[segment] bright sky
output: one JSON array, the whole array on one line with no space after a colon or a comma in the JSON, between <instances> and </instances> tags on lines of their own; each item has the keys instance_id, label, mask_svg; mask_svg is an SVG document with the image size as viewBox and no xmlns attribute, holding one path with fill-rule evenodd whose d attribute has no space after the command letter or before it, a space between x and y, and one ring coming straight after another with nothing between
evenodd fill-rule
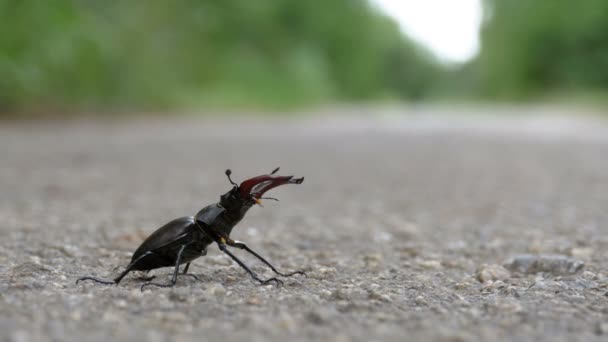
<instances>
[{"instance_id":1,"label":"bright sky","mask_svg":"<svg viewBox=\"0 0 608 342\"><path fill-rule=\"evenodd\" d=\"M481 0L372 0L379 8L396 20L407 35L426 46L441 59L447 62L464 62L475 56L479 47L478 34L481 21Z\"/></svg>"}]
</instances>

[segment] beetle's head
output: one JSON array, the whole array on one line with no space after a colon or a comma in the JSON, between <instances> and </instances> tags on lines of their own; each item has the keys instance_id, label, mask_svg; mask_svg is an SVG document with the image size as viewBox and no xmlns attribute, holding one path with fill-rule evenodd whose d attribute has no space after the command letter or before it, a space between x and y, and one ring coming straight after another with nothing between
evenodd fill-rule
<instances>
[{"instance_id":1,"label":"beetle's head","mask_svg":"<svg viewBox=\"0 0 608 342\"><path fill-rule=\"evenodd\" d=\"M257 176L244 181L238 186L231 178L231 170L226 170L226 175L233 186L233 188L229 193L233 196L237 197L244 202L251 205L256 204L261 205L261 199L268 199L277 200L276 198L268 197L263 197L264 193L273 188L286 184L301 184L305 177L298 178L294 178L294 176L279 176L274 174L280 169L278 167L269 174Z\"/></svg>"}]
</instances>

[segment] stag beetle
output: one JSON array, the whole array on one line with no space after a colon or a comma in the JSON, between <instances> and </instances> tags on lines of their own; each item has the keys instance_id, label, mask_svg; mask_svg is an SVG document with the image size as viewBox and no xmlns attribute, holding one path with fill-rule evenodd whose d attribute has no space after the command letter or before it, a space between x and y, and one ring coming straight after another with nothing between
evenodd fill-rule
<instances>
[{"instance_id":1,"label":"stag beetle","mask_svg":"<svg viewBox=\"0 0 608 342\"><path fill-rule=\"evenodd\" d=\"M271 197L262 197L266 191L284 184L301 184L305 177L293 178L293 176L274 176L279 169L278 167L269 174L257 176L244 181L238 186L231 178L231 169L226 170L226 175L233 188L220 197L220 201L202 208L195 216L181 217L169 222L152 233L137 249L133 255L130 263L122 273L112 280L105 280L90 276L81 277L76 282L88 280L103 284L117 284L131 271L147 271L164 267L175 267L170 284L163 284L152 282L153 277L147 278L147 282L141 286L141 291L146 286L172 287L176 284L180 264L186 264L182 274L192 276L197 279L195 275L187 273L190 264L194 259L206 255L207 247L214 242L218 244L219 249L230 257L257 281L261 284L267 284L274 281L276 285L283 285L282 281L275 277L264 280L260 278L240 260L228 250L227 246L238 248L250 253L272 269L277 275L286 277L297 275L307 275L302 271L297 271L285 274L280 272L264 258L251 249L243 242L232 240L229 236L232 230L241 220L249 209L255 204L261 205L261 199L279 200Z\"/></svg>"}]
</instances>

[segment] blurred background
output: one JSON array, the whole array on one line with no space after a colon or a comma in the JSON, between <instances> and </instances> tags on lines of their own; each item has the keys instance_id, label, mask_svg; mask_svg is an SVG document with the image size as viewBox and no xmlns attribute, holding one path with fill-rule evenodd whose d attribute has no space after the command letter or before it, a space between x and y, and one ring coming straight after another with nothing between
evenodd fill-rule
<instances>
[{"instance_id":1,"label":"blurred background","mask_svg":"<svg viewBox=\"0 0 608 342\"><path fill-rule=\"evenodd\" d=\"M601 0L587 0L576 5L564 0L511 1L483 0L444 1L384 0L289 1L285 0L236 1L150 1L142 2L58 0L54 1L0 0L0 115L7 117L34 115L75 115L79 113L122 114L135 111L164 112L174 113L209 108L283 111L337 103L373 103L427 101L542 101L562 99L602 102L608 85L608 2Z\"/></svg>"}]
</instances>

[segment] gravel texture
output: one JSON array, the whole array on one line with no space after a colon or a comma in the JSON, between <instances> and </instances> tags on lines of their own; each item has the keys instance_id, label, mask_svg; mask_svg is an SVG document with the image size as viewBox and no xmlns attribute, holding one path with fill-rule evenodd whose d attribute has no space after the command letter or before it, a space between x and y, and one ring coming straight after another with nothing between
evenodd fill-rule
<instances>
[{"instance_id":1,"label":"gravel texture","mask_svg":"<svg viewBox=\"0 0 608 342\"><path fill-rule=\"evenodd\" d=\"M0 329L2 341L67 340L108 341L270 341L277 340L388 341L419 340L456 341L500 340L571 341L607 341L608 329L608 126L601 121L547 116L483 119L417 115L370 120L363 115L346 118L207 120L135 120L123 122L5 123L0 125ZM260 286L214 246L190 267L201 281L181 276L175 288L139 290L141 274L130 273L119 286L74 283L82 275L114 276L128 263L132 252L148 234L175 217L192 215L230 188L222 171L231 167L235 181L270 171L280 165L281 173L307 177L302 185L277 188L268 193L282 200L253 208L232 233L283 270L305 269L309 276L286 278L284 287ZM234 252L262 275L269 278L273 273L240 250ZM153 271L160 281L169 281L171 268Z\"/></svg>"}]
</instances>

